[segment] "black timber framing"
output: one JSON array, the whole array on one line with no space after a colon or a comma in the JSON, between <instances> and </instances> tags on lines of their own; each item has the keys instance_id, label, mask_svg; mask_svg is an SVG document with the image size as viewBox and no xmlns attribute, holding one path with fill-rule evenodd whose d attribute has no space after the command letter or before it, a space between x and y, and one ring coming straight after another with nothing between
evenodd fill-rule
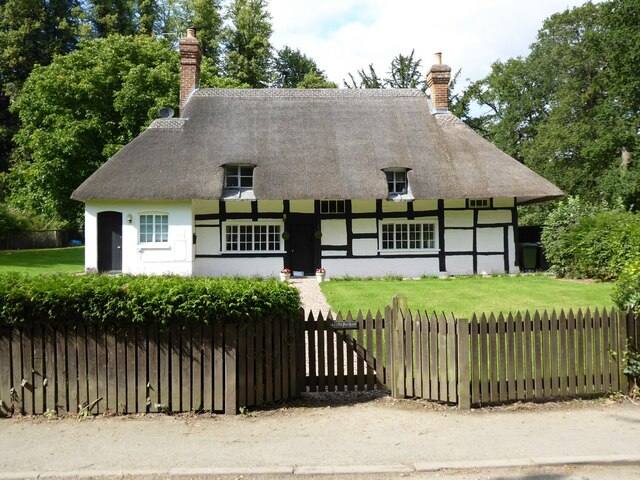
<instances>
[{"instance_id":1,"label":"black timber framing","mask_svg":"<svg viewBox=\"0 0 640 480\"><path fill-rule=\"evenodd\" d=\"M284 220L284 232L288 232L288 225L296 223L313 224L318 231L321 227L321 220L330 219L340 219L345 221L347 240L346 245L322 245L321 239L317 238L314 243L314 258L317 265L321 265L321 259L347 258L360 259L387 258L439 258L439 272L446 272L447 256L472 256L473 272L478 274L478 257L504 255L504 271L509 272L509 228L517 224L517 207L495 207L494 199L490 197L490 206L483 208L474 208L456 207L446 208L444 199L437 200L437 210L415 210L412 202L406 202L406 211L396 212L383 212L383 199L377 199L375 212L363 212L353 213L352 200L345 200L345 213L321 214L321 200L314 200L313 213L290 213L290 200L283 200L282 212L259 213L258 201L251 201L251 212L227 212L225 200L219 200L219 214L195 214L195 221L218 221L218 224L196 224L195 228L220 228L220 248L223 248L224 234L221 222L228 220L245 220L249 221L268 220ZM438 222L438 253L426 253L412 252L405 254L386 254L380 251L375 255L353 255L353 239L379 239L379 220L400 219L414 220L423 217L436 217ZM503 252L478 252L478 232L479 228L503 228ZM446 230L473 230L473 244L472 251L446 252L445 237ZM283 240L285 253L268 253L254 252L242 253L196 254L194 258L240 257L282 257L285 265L289 263L289 246L287 238ZM465 227L445 227L445 211L473 211L473 226ZM479 223L479 211L511 211L511 223ZM376 232L362 233L353 233L353 219L377 219ZM323 255L323 251L330 252L345 252L345 256ZM514 250L517 244L517 228L514 229ZM514 265L518 265L517 254Z\"/></svg>"},{"instance_id":2,"label":"black timber framing","mask_svg":"<svg viewBox=\"0 0 640 480\"><path fill-rule=\"evenodd\" d=\"M445 231L444 204L444 200L439 198L438 203L438 208L437 212L438 222L439 252L439 271L442 273L446 272L445 235Z\"/></svg>"}]
</instances>

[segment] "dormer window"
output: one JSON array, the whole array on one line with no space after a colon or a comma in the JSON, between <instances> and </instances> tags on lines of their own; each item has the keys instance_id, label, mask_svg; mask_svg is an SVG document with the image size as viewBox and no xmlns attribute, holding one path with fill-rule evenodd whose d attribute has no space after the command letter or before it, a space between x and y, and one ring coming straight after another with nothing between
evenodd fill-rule
<instances>
[{"instance_id":1,"label":"dormer window","mask_svg":"<svg viewBox=\"0 0 640 480\"><path fill-rule=\"evenodd\" d=\"M401 195L407 193L407 180L406 169L386 169L385 172L387 180L388 188L388 192L390 196L395 195Z\"/></svg>"},{"instance_id":2,"label":"dormer window","mask_svg":"<svg viewBox=\"0 0 640 480\"><path fill-rule=\"evenodd\" d=\"M224 185L223 196L226 199L254 199L253 190L253 176L254 166L246 164L236 164L232 165L225 165Z\"/></svg>"},{"instance_id":3,"label":"dormer window","mask_svg":"<svg viewBox=\"0 0 640 480\"><path fill-rule=\"evenodd\" d=\"M388 188L388 200L397 201L412 201L413 197L411 193L411 189L408 180L407 173L409 169L405 168L387 168L383 170L385 174Z\"/></svg>"}]
</instances>

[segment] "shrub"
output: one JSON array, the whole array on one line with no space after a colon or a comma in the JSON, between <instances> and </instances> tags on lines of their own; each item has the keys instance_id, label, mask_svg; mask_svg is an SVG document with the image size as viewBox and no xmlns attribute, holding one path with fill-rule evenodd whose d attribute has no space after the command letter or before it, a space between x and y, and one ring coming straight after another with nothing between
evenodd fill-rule
<instances>
[{"instance_id":1,"label":"shrub","mask_svg":"<svg viewBox=\"0 0 640 480\"><path fill-rule=\"evenodd\" d=\"M623 310L632 309L636 314L640 313L640 259L638 259L627 265L618 279L613 288L612 295L612 299L618 308Z\"/></svg>"},{"instance_id":2,"label":"shrub","mask_svg":"<svg viewBox=\"0 0 640 480\"><path fill-rule=\"evenodd\" d=\"M629 262L640 257L640 216L630 212L606 211L580 220L578 224L568 230L563 236L566 243L566 262L564 266L566 275L576 278L593 278L605 280L615 280Z\"/></svg>"},{"instance_id":3,"label":"shrub","mask_svg":"<svg viewBox=\"0 0 640 480\"><path fill-rule=\"evenodd\" d=\"M0 204L0 234L16 231L25 231L28 227L28 221L16 210L7 206L6 204Z\"/></svg>"},{"instance_id":4,"label":"shrub","mask_svg":"<svg viewBox=\"0 0 640 480\"><path fill-rule=\"evenodd\" d=\"M42 320L74 324L94 322L109 325L121 326L133 324L144 324L165 326L169 324L211 323L214 319L221 319L226 322L247 322L257 318L294 317L299 307L299 295L296 289L274 279L237 279L189 278L173 276L146 277L142 276L70 275L54 275L32 276L9 274L0 274L0 323L11 324Z\"/></svg>"},{"instance_id":5,"label":"shrub","mask_svg":"<svg viewBox=\"0 0 640 480\"><path fill-rule=\"evenodd\" d=\"M570 244L566 236L567 233L584 218L591 217L602 211L606 210L606 206L590 203L577 197L569 197L565 200L558 202L557 208L548 215L544 225L541 237L541 243L552 272L561 277L567 276L567 268L569 264L569 252Z\"/></svg>"}]
</instances>

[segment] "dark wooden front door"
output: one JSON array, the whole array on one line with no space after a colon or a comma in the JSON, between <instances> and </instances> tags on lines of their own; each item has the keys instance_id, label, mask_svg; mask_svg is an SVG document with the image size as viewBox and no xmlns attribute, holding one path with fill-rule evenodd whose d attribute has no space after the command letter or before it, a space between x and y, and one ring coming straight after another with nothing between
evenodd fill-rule
<instances>
[{"instance_id":1,"label":"dark wooden front door","mask_svg":"<svg viewBox=\"0 0 640 480\"><path fill-rule=\"evenodd\" d=\"M98 249L98 272L118 271L122 271L122 213L118 212L100 212L98 215L98 227L97 231Z\"/></svg>"},{"instance_id":2,"label":"dark wooden front door","mask_svg":"<svg viewBox=\"0 0 640 480\"><path fill-rule=\"evenodd\" d=\"M314 236L315 228L313 224L293 224L289 226L290 238L290 267L292 271L303 271L305 275L313 275L315 272L315 245L316 241Z\"/></svg>"}]
</instances>

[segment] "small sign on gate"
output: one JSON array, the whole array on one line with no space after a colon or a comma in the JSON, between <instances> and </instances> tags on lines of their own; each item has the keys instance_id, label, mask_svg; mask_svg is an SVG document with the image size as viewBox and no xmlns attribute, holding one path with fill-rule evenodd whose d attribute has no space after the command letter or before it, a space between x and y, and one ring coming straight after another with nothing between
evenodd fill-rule
<instances>
[{"instance_id":1,"label":"small sign on gate","mask_svg":"<svg viewBox=\"0 0 640 480\"><path fill-rule=\"evenodd\" d=\"M356 321L334 321L330 324L334 330L346 330L357 329L358 327L358 322Z\"/></svg>"}]
</instances>

